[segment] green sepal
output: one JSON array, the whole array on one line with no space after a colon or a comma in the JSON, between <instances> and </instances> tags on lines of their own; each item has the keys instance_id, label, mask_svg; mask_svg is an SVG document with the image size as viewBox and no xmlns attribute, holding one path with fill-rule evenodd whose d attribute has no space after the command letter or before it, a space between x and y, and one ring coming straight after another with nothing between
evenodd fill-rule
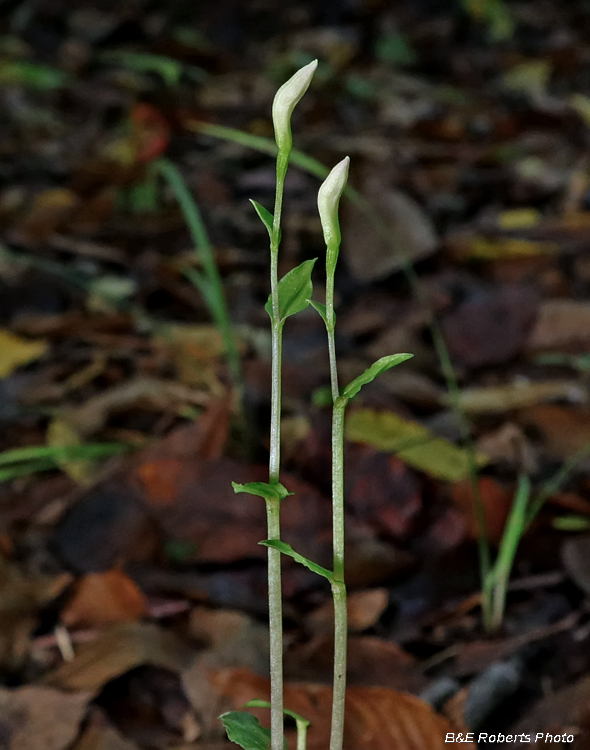
<instances>
[{"instance_id":1,"label":"green sepal","mask_svg":"<svg viewBox=\"0 0 590 750\"><path fill-rule=\"evenodd\" d=\"M374 363L344 388L341 396L349 400L354 397L360 390L362 386L371 382L381 373L411 358L414 355L406 353L390 355L381 358Z\"/></svg>"},{"instance_id":2,"label":"green sepal","mask_svg":"<svg viewBox=\"0 0 590 750\"><path fill-rule=\"evenodd\" d=\"M223 714L219 717L225 728L229 740L243 748L243 750L270 750L271 736L270 730L261 726L259 720L250 713L238 711L231 711ZM284 746L286 750L287 745L285 741Z\"/></svg>"},{"instance_id":3,"label":"green sepal","mask_svg":"<svg viewBox=\"0 0 590 750\"><path fill-rule=\"evenodd\" d=\"M247 493L256 496L261 497L266 500L282 500L286 497L295 494L290 492L279 482L272 483L260 482L252 482L245 484L240 484L232 481L232 486L236 494L241 493Z\"/></svg>"},{"instance_id":4,"label":"green sepal","mask_svg":"<svg viewBox=\"0 0 590 750\"><path fill-rule=\"evenodd\" d=\"M279 322L283 322L288 317L304 310L308 307L313 290L311 275L316 259L305 261L287 273L278 283L279 309ZM270 296L264 308L272 319L272 301Z\"/></svg>"},{"instance_id":5,"label":"green sepal","mask_svg":"<svg viewBox=\"0 0 590 750\"><path fill-rule=\"evenodd\" d=\"M268 232L270 238L272 238L272 235L274 219L274 215L258 202L251 199L249 199L262 222L266 228ZM279 228L279 235L278 240L281 241L281 232Z\"/></svg>"},{"instance_id":6,"label":"green sepal","mask_svg":"<svg viewBox=\"0 0 590 750\"><path fill-rule=\"evenodd\" d=\"M308 302L318 313L321 317L327 326L327 320L326 305L315 301L310 299Z\"/></svg>"},{"instance_id":7,"label":"green sepal","mask_svg":"<svg viewBox=\"0 0 590 750\"><path fill-rule=\"evenodd\" d=\"M260 545L275 549L295 560L297 562L303 565L313 572L325 578L331 582L333 582L334 578L333 572L306 558L297 552L287 543L277 540L266 540L259 542Z\"/></svg>"}]
</instances>

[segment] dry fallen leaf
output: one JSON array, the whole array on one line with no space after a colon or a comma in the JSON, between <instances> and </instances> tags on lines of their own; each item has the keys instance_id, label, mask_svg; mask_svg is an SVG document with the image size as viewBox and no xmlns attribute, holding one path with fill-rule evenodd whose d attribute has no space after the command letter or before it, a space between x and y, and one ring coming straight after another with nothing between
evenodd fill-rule
<instances>
[{"instance_id":1,"label":"dry fallen leaf","mask_svg":"<svg viewBox=\"0 0 590 750\"><path fill-rule=\"evenodd\" d=\"M462 390L459 397L459 402L465 411L470 414L502 413L511 410L525 408L544 402L558 400L564 400L575 403L580 403L588 400L588 390L579 382L572 380L559 380L534 382L523 379L499 386L467 388Z\"/></svg>"},{"instance_id":2,"label":"dry fallen leaf","mask_svg":"<svg viewBox=\"0 0 590 750\"><path fill-rule=\"evenodd\" d=\"M178 671L190 662L193 654L192 650L180 643L174 635L151 624L135 623L115 626L104 631L95 640L80 647L73 660L62 665L45 677L45 683L69 690L98 690L107 682L140 665L148 664Z\"/></svg>"},{"instance_id":3,"label":"dry fallen leaf","mask_svg":"<svg viewBox=\"0 0 590 750\"><path fill-rule=\"evenodd\" d=\"M90 725L72 750L139 750L136 743L124 737L113 728L109 726L98 726Z\"/></svg>"},{"instance_id":4,"label":"dry fallen leaf","mask_svg":"<svg viewBox=\"0 0 590 750\"><path fill-rule=\"evenodd\" d=\"M382 170L372 169L362 187L363 196L369 201L386 229L388 240L376 230L375 226L359 208L349 202L344 213L343 232L343 253L349 268L354 277L361 282L372 281L386 276L406 263L428 257L436 248L437 238L432 222L420 205L404 193L391 187L381 176Z\"/></svg>"},{"instance_id":5,"label":"dry fallen leaf","mask_svg":"<svg viewBox=\"0 0 590 750\"><path fill-rule=\"evenodd\" d=\"M347 690L344 750L440 750L444 750L446 733L454 731L451 724L428 705L415 696L381 687L352 687ZM306 683L286 683L285 688L285 706L311 721L308 737L307 750L324 750L329 745L332 690L329 686ZM269 687L268 681L245 670L221 670L209 676L211 684L220 696L229 700L232 708L237 709L250 699L268 697ZM268 726L268 711L263 709L257 711L263 724ZM295 748L293 732L288 733L289 747ZM464 747L474 749L473 743L465 743Z\"/></svg>"},{"instance_id":6,"label":"dry fallen leaf","mask_svg":"<svg viewBox=\"0 0 590 750\"><path fill-rule=\"evenodd\" d=\"M534 351L543 350L586 350L590 340L590 303L567 299L547 299L540 306L536 323L532 330L527 342L527 348Z\"/></svg>"},{"instance_id":7,"label":"dry fallen leaf","mask_svg":"<svg viewBox=\"0 0 590 750\"><path fill-rule=\"evenodd\" d=\"M88 703L93 697L91 692L65 693L49 687L33 686L26 686L14 690L0 689L0 714L2 721L2 732L1 747L6 750L65 750L76 737Z\"/></svg>"},{"instance_id":8,"label":"dry fallen leaf","mask_svg":"<svg viewBox=\"0 0 590 750\"><path fill-rule=\"evenodd\" d=\"M38 359L44 355L48 348L48 344L42 340L33 340L25 339L10 332L5 330L0 330L0 378L4 378L20 367Z\"/></svg>"},{"instance_id":9,"label":"dry fallen leaf","mask_svg":"<svg viewBox=\"0 0 590 750\"><path fill-rule=\"evenodd\" d=\"M145 597L133 580L128 577L124 572L116 569L100 573L92 573L87 575L78 582L74 596L68 604L62 614L61 619L66 627L92 626L124 622L137 620L145 614L147 605Z\"/></svg>"},{"instance_id":10,"label":"dry fallen leaf","mask_svg":"<svg viewBox=\"0 0 590 750\"><path fill-rule=\"evenodd\" d=\"M350 632L361 632L375 625L388 605L388 591L384 588L378 588L361 591L353 592L347 596L348 626ZM324 633L331 632L333 628L333 616L334 610L332 598L309 614L305 622L315 633Z\"/></svg>"},{"instance_id":11,"label":"dry fallen leaf","mask_svg":"<svg viewBox=\"0 0 590 750\"><path fill-rule=\"evenodd\" d=\"M519 412L518 419L525 427L533 428L542 435L544 451L552 457L565 461L578 451L590 445L590 408L586 406L568 407L557 405L547 404L533 407Z\"/></svg>"}]
</instances>

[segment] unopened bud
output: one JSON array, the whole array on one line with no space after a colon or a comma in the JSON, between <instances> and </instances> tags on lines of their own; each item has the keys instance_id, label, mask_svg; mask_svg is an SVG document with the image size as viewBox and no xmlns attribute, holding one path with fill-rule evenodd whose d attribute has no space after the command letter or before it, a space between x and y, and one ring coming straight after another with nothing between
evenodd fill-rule
<instances>
[{"instance_id":1,"label":"unopened bud","mask_svg":"<svg viewBox=\"0 0 590 750\"><path fill-rule=\"evenodd\" d=\"M307 90L317 67L319 61L315 60L299 70L279 88L274 98L272 109L272 116L276 142L279 150L290 149L292 144L292 139L290 122L292 113L295 107Z\"/></svg>"},{"instance_id":2,"label":"unopened bud","mask_svg":"<svg viewBox=\"0 0 590 750\"><path fill-rule=\"evenodd\" d=\"M318 193L318 206L325 242L329 249L339 245L341 237L338 216L339 202L347 181L350 161L348 155L333 168L321 186Z\"/></svg>"}]
</instances>

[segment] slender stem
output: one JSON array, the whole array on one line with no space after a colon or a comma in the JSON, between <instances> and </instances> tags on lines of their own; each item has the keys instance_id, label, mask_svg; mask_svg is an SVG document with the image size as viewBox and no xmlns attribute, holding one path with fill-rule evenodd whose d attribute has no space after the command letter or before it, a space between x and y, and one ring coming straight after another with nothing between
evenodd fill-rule
<instances>
[{"instance_id":1,"label":"slender stem","mask_svg":"<svg viewBox=\"0 0 590 750\"><path fill-rule=\"evenodd\" d=\"M283 750L284 725L283 720L283 648L282 625L281 557L281 553L277 550L268 547L268 587L269 609L269 634L271 689L271 750ZM268 500L266 503L267 511L268 539L280 539L280 506L278 500Z\"/></svg>"},{"instance_id":2,"label":"slender stem","mask_svg":"<svg viewBox=\"0 0 590 750\"><path fill-rule=\"evenodd\" d=\"M339 389L337 369L335 342L335 324L334 301L334 277L333 273L328 273L326 281L326 325L328 337L330 371L331 389L332 397L334 404L339 396Z\"/></svg>"},{"instance_id":3,"label":"slender stem","mask_svg":"<svg viewBox=\"0 0 590 750\"><path fill-rule=\"evenodd\" d=\"M270 275L271 297L271 341L272 361L271 384L271 413L269 459L269 482L278 482L280 467L281 374L282 356L282 336L283 324L280 318L278 279L278 256L280 237L280 225L284 185L290 153L279 152L276 170L276 189L273 224L270 241ZM280 551L268 548L269 619L270 641L271 719L271 750L283 750L284 729L283 714L283 645L282 622L281 557ZM280 511L279 502L267 503L268 539L280 540Z\"/></svg>"},{"instance_id":4,"label":"slender stem","mask_svg":"<svg viewBox=\"0 0 590 750\"><path fill-rule=\"evenodd\" d=\"M330 750L342 750L344 730L347 652L347 612L346 589L344 578L344 544L345 540L344 507L344 420L346 401L338 398L333 407L332 432L332 490L333 512L333 559L334 581L332 586L334 605L334 665L333 698Z\"/></svg>"}]
</instances>

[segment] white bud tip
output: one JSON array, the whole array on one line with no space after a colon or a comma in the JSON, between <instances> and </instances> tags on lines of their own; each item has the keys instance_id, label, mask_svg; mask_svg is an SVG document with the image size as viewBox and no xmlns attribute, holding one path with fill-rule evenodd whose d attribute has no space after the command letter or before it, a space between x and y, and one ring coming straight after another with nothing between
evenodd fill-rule
<instances>
[{"instance_id":1,"label":"white bud tip","mask_svg":"<svg viewBox=\"0 0 590 750\"><path fill-rule=\"evenodd\" d=\"M318 208L323 229L326 240L336 234L338 223L337 217L339 202L347 181L350 161L348 156L335 165L320 187L318 194Z\"/></svg>"},{"instance_id":2,"label":"white bud tip","mask_svg":"<svg viewBox=\"0 0 590 750\"><path fill-rule=\"evenodd\" d=\"M290 118L295 107L307 90L310 84L319 62L315 60L300 69L287 81L280 87L274 98L272 110L272 116L277 144L279 148L290 141Z\"/></svg>"}]
</instances>

